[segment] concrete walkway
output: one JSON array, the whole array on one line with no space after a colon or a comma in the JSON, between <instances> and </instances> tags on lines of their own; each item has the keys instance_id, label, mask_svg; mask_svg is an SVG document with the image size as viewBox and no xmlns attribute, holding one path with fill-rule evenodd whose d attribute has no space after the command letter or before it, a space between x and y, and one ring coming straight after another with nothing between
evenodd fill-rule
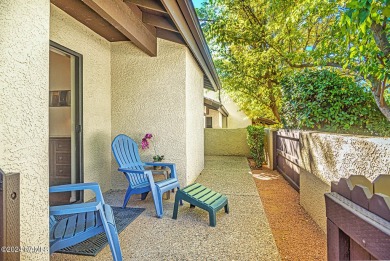
<instances>
[{"instance_id":1,"label":"concrete walkway","mask_svg":"<svg viewBox=\"0 0 390 261\"><path fill-rule=\"evenodd\" d=\"M242 157L212 156L207 156L204 170L196 181L228 196L230 208L230 214L225 214L223 210L219 211L217 215L217 224L215 228L209 226L208 213L198 208L190 209L188 202L179 208L178 220L172 220L174 194L170 200L164 200L164 215L162 219L156 218L153 203L150 196L143 202L133 197L127 206L147 208L147 209L120 234L120 239L124 260L280 260L278 252L254 182L250 173L246 158ZM111 260L111 255L108 245L94 258L79 256L59 254L52 255L52 260ZM106 202L114 206L121 206L125 191L109 191L104 195Z\"/></svg>"}]
</instances>

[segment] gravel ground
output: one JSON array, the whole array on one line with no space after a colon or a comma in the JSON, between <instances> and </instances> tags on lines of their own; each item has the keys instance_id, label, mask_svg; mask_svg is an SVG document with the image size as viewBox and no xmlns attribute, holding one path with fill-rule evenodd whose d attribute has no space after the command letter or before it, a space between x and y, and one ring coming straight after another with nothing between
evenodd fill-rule
<instances>
[{"instance_id":1,"label":"gravel ground","mask_svg":"<svg viewBox=\"0 0 390 261\"><path fill-rule=\"evenodd\" d=\"M272 171L263 166L262 170L252 168L252 174L254 179L270 225L280 256L282 260L326 260L326 235L299 204L299 195L277 171ZM250 165L253 166L253 163L250 159Z\"/></svg>"}]
</instances>

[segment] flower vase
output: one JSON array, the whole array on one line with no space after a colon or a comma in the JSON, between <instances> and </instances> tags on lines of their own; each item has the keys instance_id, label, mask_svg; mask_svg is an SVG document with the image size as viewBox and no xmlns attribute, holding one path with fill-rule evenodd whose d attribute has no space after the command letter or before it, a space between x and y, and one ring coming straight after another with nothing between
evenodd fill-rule
<instances>
[{"instance_id":1,"label":"flower vase","mask_svg":"<svg viewBox=\"0 0 390 261\"><path fill-rule=\"evenodd\" d=\"M162 170L162 166L153 166L153 169L156 170ZM155 163L161 162L163 161L152 161Z\"/></svg>"}]
</instances>

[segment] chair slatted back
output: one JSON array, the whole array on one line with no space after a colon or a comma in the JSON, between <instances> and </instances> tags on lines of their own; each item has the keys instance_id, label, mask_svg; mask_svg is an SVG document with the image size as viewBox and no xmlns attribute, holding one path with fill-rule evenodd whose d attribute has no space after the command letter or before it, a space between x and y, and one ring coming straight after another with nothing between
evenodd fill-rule
<instances>
[{"instance_id":1,"label":"chair slatted back","mask_svg":"<svg viewBox=\"0 0 390 261\"><path fill-rule=\"evenodd\" d=\"M121 135L116 136L112 143L112 150L115 158L120 168L127 168L137 170L144 170L144 163L141 161L138 150L138 146L134 140L123 134L119 134ZM148 182L146 175L142 175L128 172L126 176L129 182L131 187L137 186L139 184L143 183Z\"/></svg>"}]
</instances>

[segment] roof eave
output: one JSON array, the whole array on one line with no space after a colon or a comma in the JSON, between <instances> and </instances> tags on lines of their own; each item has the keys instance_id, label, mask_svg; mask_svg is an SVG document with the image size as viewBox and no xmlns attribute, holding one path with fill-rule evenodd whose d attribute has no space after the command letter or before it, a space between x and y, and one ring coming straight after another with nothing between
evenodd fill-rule
<instances>
[{"instance_id":1,"label":"roof eave","mask_svg":"<svg viewBox=\"0 0 390 261\"><path fill-rule=\"evenodd\" d=\"M209 108L217 111L220 112L223 116L228 117L229 115L229 114L225 107L219 102L209 98L205 97L204 98L204 106L208 107Z\"/></svg>"},{"instance_id":2,"label":"roof eave","mask_svg":"<svg viewBox=\"0 0 390 261\"><path fill-rule=\"evenodd\" d=\"M199 64L209 81L211 86L214 91L221 89L221 83L212 59L211 54L203 34L194 6L190 0L161 0L162 3L177 27L195 58ZM204 88L210 89L210 86Z\"/></svg>"},{"instance_id":3,"label":"roof eave","mask_svg":"<svg viewBox=\"0 0 390 261\"><path fill-rule=\"evenodd\" d=\"M229 115L228 111L226 109L222 104L219 109L220 112L223 116L228 117Z\"/></svg>"}]
</instances>

